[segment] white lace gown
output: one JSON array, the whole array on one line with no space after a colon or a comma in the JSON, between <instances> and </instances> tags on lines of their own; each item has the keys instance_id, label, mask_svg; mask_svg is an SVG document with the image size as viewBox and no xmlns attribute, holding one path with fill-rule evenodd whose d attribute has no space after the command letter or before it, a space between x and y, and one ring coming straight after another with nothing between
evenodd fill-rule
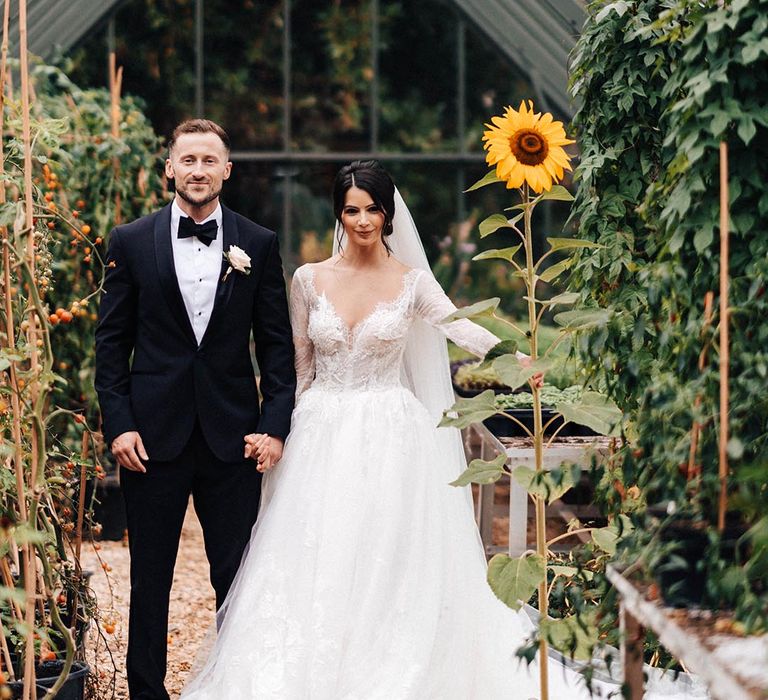
<instances>
[{"instance_id":1,"label":"white lace gown","mask_svg":"<svg viewBox=\"0 0 768 700\"><path fill-rule=\"evenodd\" d=\"M528 618L507 608L491 594L485 579L485 560L465 490L447 485L445 467L434 419L399 379L408 330L417 318L438 326L459 345L482 357L497 338L469 321L439 324L455 308L431 275L415 269L405 274L398 298L379 305L354 328L348 329L328 299L315 288L311 264L297 269L292 283L291 306L299 387L292 427L281 462L265 479L262 509L241 567L226 603L220 629L206 663L181 696L186 700L487 700L539 698L537 667L518 663L513 653L531 631ZM579 676L553 663L550 673L550 697L565 700L589 697Z\"/></svg>"}]
</instances>

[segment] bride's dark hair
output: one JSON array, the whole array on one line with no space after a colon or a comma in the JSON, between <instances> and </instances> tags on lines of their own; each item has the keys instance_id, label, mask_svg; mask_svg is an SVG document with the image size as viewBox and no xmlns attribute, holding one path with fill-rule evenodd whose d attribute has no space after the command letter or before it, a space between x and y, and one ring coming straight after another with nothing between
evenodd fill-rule
<instances>
[{"instance_id":1,"label":"bride's dark hair","mask_svg":"<svg viewBox=\"0 0 768 700\"><path fill-rule=\"evenodd\" d=\"M342 167L336 175L333 192L333 204L335 217L340 224L347 191L352 187L356 187L368 193L376 206L384 213L385 220L382 231L382 242L389 255L391 250L386 239L393 231L393 219L395 211L394 197L395 185L386 170L375 159L366 161L354 161ZM341 238L344 228L340 228L338 234L339 249L341 250Z\"/></svg>"}]
</instances>

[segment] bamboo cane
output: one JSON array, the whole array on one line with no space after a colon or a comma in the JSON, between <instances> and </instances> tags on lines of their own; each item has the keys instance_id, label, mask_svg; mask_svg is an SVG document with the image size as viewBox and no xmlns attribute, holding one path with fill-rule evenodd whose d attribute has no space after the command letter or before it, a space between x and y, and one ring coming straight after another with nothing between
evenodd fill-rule
<instances>
[{"instance_id":1,"label":"bamboo cane","mask_svg":"<svg viewBox=\"0 0 768 700\"><path fill-rule=\"evenodd\" d=\"M26 252L29 260L34 264L33 209L32 193L32 166L29 85L29 71L27 49L27 0L19 0L19 32L20 78L22 97L22 133L24 148L24 179L25 227L28 236ZM36 589L36 562L31 548L28 543L24 548L24 580L26 599L26 617L27 631L24 679L23 700L32 700L35 684L34 632L35 612L34 608ZM35 313L31 313L29 320L28 342L31 348L31 369L33 378L31 387L32 403L36 403L36 391L38 362L36 341L37 337L37 319ZM34 488L37 475L37 446L33 440L31 460L30 486Z\"/></svg>"},{"instance_id":2,"label":"bamboo cane","mask_svg":"<svg viewBox=\"0 0 768 700\"><path fill-rule=\"evenodd\" d=\"M80 569L80 562L82 538L85 504L86 478L86 463L89 453L90 434L85 430L82 437L81 458L80 481L76 530L75 539L75 563L77 578L79 581Z\"/></svg>"},{"instance_id":3,"label":"bamboo cane","mask_svg":"<svg viewBox=\"0 0 768 700\"><path fill-rule=\"evenodd\" d=\"M109 55L109 67L111 115L111 134L114 140L118 140L120 133L119 127L120 119L120 97L122 81L123 68L116 69L116 56L113 50ZM116 226L121 223L121 195L119 189L115 194L115 206L114 221ZM117 156L113 156L113 170L116 183L119 179L120 171L120 162Z\"/></svg>"},{"instance_id":4,"label":"bamboo cane","mask_svg":"<svg viewBox=\"0 0 768 700\"><path fill-rule=\"evenodd\" d=\"M2 647L2 656L5 667L8 672L8 679L12 681L16 680L15 672L14 671L6 636L5 626L0 621L0 644Z\"/></svg>"},{"instance_id":5,"label":"bamboo cane","mask_svg":"<svg viewBox=\"0 0 768 700\"><path fill-rule=\"evenodd\" d=\"M729 282L729 194L728 171L728 150L727 143L723 141L720 145L720 361L719 365L720 375L720 429L719 452L719 470L720 492L718 508L718 530L722 533L725 527L725 515L727 503L727 488L728 462L727 453L728 433L729 375L729 311L728 306Z\"/></svg>"},{"instance_id":6,"label":"bamboo cane","mask_svg":"<svg viewBox=\"0 0 768 700\"><path fill-rule=\"evenodd\" d=\"M14 443L14 467L16 478L18 516L23 521L27 519L26 496L22 443L21 408L16 363L12 362L9 368L10 382L11 386L12 432ZM10 255L8 232L7 226L2 226L0 230L2 236L3 276L2 282L5 301L6 335L5 343L9 349L14 350L16 344L11 292ZM10 12L10 0L4 0L2 47L0 51L0 154L4 154L4 145L2 141L4 130L4 113L6 89L6 77L10 77L7 68L9 26ZM0 561L0 572L6 586L13 589L15 585L7 558L3 557ZM11 661L4 628L0 632L3 653L10 678L15 680L15 673ZM14 601L11 605L11 615L20 621L24 618L24 613L19 604ZM0 203L6 203L6 188L0 185ZM4 157L0 157L0 175L4 175ZM18 556L15 543L10 542L12 554ZM26 548L27 557L30 551Z\"/></svg>"},{"instance_id":7,"label":"bamboo cane","mask_svg":"<svg viewBox=\"0 0 768 700\"><path fill-rule=\"evenodd\" d=\"M698 440L702 425L698 421L694 420L692 428L691 442L687 470L687 479L690 480L700 474L700 469L696 466L695 461L698 449ZM705 294L704 313L704 318L702 326L702 335L711 323L712 318L713 292L709 291ZM707 352L707 346L705 345L700 352L698 362L698 368L700 372L703 372L706 362ZM694 410L701 406L702 398L700 395L696 397L694 404Z\"/></svg>"},{"instance_id":8,"label":"bamboo cane","mask_svg":"<svg viewBox=\"0 0 768 700\"><path fill-rule=\"evenodd\" d=\"M15 585L10 567L6 558L2 558L0 561L0 575L5 586L12 589ZM19 621L24 620L24 612L18 602L13 601L11 607L12 616L15 615L15 618Z\"/></svg>"}]
</instances>

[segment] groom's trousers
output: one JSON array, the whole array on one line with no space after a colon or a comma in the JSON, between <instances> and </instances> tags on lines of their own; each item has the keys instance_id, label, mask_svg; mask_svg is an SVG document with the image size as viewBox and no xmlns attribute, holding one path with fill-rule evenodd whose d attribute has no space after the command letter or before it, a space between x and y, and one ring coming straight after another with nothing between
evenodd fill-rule
<instances>
[{"instance_id":1,"label":"groom's trousers","mask_svg":"<svg viewBox=\"0 0 768 700\"><path fill-rule=\"evenodd\" d=\"M210 579L216 594L217 609L222 604L236 573L256 518L260 496L261 477L252 459L232 464L217 460L207 444L197 424L188 443L177 458L164 462L150 460L146 465L147 473L140 473L121 468L121 481L126 507L131 565L130 580L131 584L127 662L127 675L131 700L168 700L169 696L164 686L166 671L169 600L181 531L190 495L203 530L205 549L210 567Z\"/></svg>"}]
</instances>

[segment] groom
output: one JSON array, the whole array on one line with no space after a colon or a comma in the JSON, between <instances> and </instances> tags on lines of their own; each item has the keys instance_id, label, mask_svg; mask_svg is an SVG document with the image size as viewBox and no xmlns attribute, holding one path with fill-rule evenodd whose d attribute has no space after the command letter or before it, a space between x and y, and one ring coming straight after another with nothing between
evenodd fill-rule
<instances>
[{"instance_id":1,"label":"groom","mask_svg":"<svg viewBox=\"0 0 768 700\"><path fill-rule=\"evenodd\" d=\"M208 120L196 119L181 123L172 134L164 173L175 182L175 200L163 209L112 231L96 338L96 386L102 411L105 441L121 466L121 484L126 504L131 565L131 587L127 671L131 700L169 700L165 687L169 595L183 520L191 493L201 525L218 609L227 595L257 515L262 472L278 462L289 429L295 389L294 357L283 273L275 234L219 204L223 181L230 177L229 138L220 126ZM259 451L257 468L244 454L244 436L254 432L270 436ZM261 376L261 407L249 349L251 332Z\"/></svg>"}]
</instances>

